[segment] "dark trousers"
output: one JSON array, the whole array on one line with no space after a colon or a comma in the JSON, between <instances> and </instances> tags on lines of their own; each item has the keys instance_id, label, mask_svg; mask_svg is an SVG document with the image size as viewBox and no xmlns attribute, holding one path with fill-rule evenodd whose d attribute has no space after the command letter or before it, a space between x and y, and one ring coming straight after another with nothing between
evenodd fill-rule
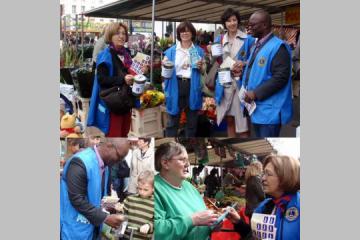
<instances>
[{"instance_id":1,"label":"dark trousers","mask_svg":"<svg viewBox=\"0 0 360 240\"><path fill-rule=\"evenodd\" d=\"M253 124L254 129L256 137L279 137L281 125L279 124Z\"/></svg>"},{"instance_id":2,"label":"dark trousers","mask_svg":"<svg viewBox=\"0 0 360 240\"><path fill-rule=\"evenodd\" d=\"M186 114L185 137L195 137L196 135L197 126L198 112L197 110L191 110L188 108L185 110ZM176 137L178 136L178 132L180 119L180 114L176 115L172 115L168 114L168 120L166 130L166 137Z\"/></svg>"}]
</instances>

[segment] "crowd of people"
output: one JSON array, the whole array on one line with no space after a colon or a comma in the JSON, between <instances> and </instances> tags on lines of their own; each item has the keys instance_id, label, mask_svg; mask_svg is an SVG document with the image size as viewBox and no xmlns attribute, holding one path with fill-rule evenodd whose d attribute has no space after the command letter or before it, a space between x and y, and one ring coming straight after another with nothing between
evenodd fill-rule
<instances>
[{"instance_id":1,"label":"crowd of people","mask_svg":"<svg viewBox=\"0 0 360 240\"><path fill-rule=\"evenodd\" d=\"M153 237L161 239L208 239L214 231L220 231L220 227L214 228L220 215L207 208L203 197L216 198L218 193L230 186L232 190L231 195L244 198L246 203L242 211L246 214L241 217L241 209L228 207L223 209L229 212L227 218L233 223L234 229L243 239L264 239L263 234L275 237L269 239L300 239L299 231L300 217L300 162L292 157L272 154L259 161L253 161L245 168L226 168L212 167L208 175L208 167L195 167L192 181L188 181L190 173L190 164L186 148L179 143L170 141L160 145L154 150L154 140L150 138L105 138L96 135L85 139L68 139L68 152L61 178L60 199L61 205L61 239L98 239L104 226L118 229L125 221L129 224L121 239L130 239L149 239ZM124 204L123 214L117 214L101 205L103 197L116 193L119 202ZM206 188L204 193L197 187L204 183ZM199 177L201 171L206 172L203 178ZM272 223L265 221L274 217ZM260 225L260 229L253 228ZM263 226L268 226L264 231ZM136 231L132 232L133 227Z\"/></svg>"},{"instance_id":2,"label":"crowd of people","mask_svg":"<svg viewBox=\"0 0 360 240\"><path fill-rule=\"evenodd\" d=\"M242 239L300 239L300 164L298 160L288 156L270 154L261 161L254 161L247 167L245 172L238 168L233 168L224 173L222 184L217 175L217 169L213 168L204 181L207 186L205 196L215 196L221 185L236 185L241 182L246 185L245 197L246 201L245 215L248 220L240 217L240 211L231 207L224 208L223 211L229 211L227 218L233 223L234 231L238 233ZM155 177L155 239L191 239L204 240L209 239L212 231L220 231L214 226L220 214L207 209L203 199L196 187L187 180L190 165L187 152L184 146L175 142L168 142L160 145L155 151L155 168L159 172Z\"/></svg>"},{"instance_id":3,"label":"crowd of people","mask_svg":"<svg viewBox=\"0 0 360 240\"><path fill-rule=\"evenodd\" d=\"M170 78L163 78L162 88L164 92L167 117L167 121L164 131L165 137L173 137L182 134L186 137L199 137L200 132L199 127L199 113L203 108L204 87L209 85L215 100L216 116L216 126L225 123L227 136L245 138L250 136L263 137L279 137L281 128L297 118L295 127L299 126L299 108L297 104L293 115L293 95L299 98L299 43L296 47L296 53L293 58L292 48L283 40L273 34L270 14L262 9L253 13L249 19L247 29L240 25L240 15L235 9L227 8L220 19L224 28L220 28L214 33L208 33L201 30L197 31L192 23L187 21L180 23L176 30L177 42L164 48L162 62L171 61L174 65L174 70ZM104 32L96 43L93 55L93 68L96 73L90 103L90 108L88 113L87 126L94 126L98 128L108 137L127 137L130 129L131 117L131 109L135 107L137 99L131 94L131 89L136 73L130 68L132 63L131 51L126 47L129 37L127 25L118 22L109 24L104 28ZM230 83L224 84L217 73L224 62L230 62L231 78ZM223 53L219 56L213 56L211 44L220 44ZM107 96L118 90L118 101ZM141 68L145 75L150 73L148 65ZM185 121L180 120L182 115L186 116ZM291 61L294 61L294 75ZM183 134L180 129L184 129Z\"/></svg>"},{"instance_id":4,"label":"crowd of people","mask_svg":"<svg viewBox=\"0 0 360 240\"><path fill-rule=\"evenodd\" d=\"M180 143L171 141L161 144L155 149L155 139L148 137L128 137L131 123L131 112L137 100L131 89L135 74L131 68L132 54L126 46L129 39L128 27L122 23L117 22L108 24L95 44L93 55L93 68L95 75L84 138L66 138L66 148L61 157L60 186L60 236L61 240L82 239L101 239L108 228L116 232L125 224L127 228L121 235L120 239L165 239L208 240L213 232L220 231L221 213L208 210L203 197L214 198L228 186L232 187L232 195L244 198L246 203L243 216L238 208L229 206L223 209L241 239L300 239L300 161L288 156L270 154L260 161L253 161L245 168L211 168L210 173L204 165L194 168L192 181L188 181L190 165L187 149ZM248 138L253 135L257 137L279 137L281 128L294 119L293 94L299 99L299 87L293 87L300 82L300 47L298 39L293 56L292 49L285 41L274 35L270 14L262 9L251 14L246 27L240 26L240 16L237 10L228 7L223 13L220 20L223 27L212 33L196 29L190 21L181 22L176 29L176 43L162 49L162 65L169 61L175 65L171 77L163 79L167 124L164 131L166 137L179 137L182 133L187 138L199 136L199 113L203 107L203 88L206 84L212 92L216 111L216 125L226 122L226 133L227 137ZM105 196L115 196L124 207L121 214L103 203ZM225 84L219 73L224 65L229 66L230 78ZM221 46L222 53L215 56L213 44ZM149 66L144 66L142 72L149 74ZM109 99L109 93L116 93L118 97ZM201 170L205 172L204 178L199 178ZM64 106L60 111L64 116L66 111ZM204 191L200 190L201 183L205 185ZM185 114L186 122L182 119Z\"/></svg>"}]
</instances>

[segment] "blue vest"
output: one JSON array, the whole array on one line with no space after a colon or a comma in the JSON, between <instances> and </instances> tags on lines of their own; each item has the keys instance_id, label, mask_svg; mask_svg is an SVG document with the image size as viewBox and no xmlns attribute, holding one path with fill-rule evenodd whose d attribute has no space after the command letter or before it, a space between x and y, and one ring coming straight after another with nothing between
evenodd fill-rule
<instances>
[{"instance_id":1,"label":"blue vest","mask_svg":"<svg viewBox=\"0 0 360 240\"><path fill-rule=\"evenodd\" d=\"M300 193L298 192L292 195L292 199L290 201L287 206L284 214L282 214L280 209L276 209L276 219L275 226L277 229L276 240L300 240ZM269 201L273 200L269 198L264 200L254 211L256 213L263 213L264 207Z\"/></svg>"},{"instance_id":2,"label":"blue vest","mask_svg":"<svg viewBox=\"0 0 360 240\"><path fill-rule=\"evenodd\" d=\"M89 109L87 122L87 126L94 126L100 129L105 134L107 134L109 130L110 120L110 113L105 103L101 100L99 95L100 91L100 86L98 82L98 78L96 73L94 83L91 96ZM113 69L112 58L109 46L102 51L98 55L96 63L96 67L102 63L106 64L109 71L109 76L113 76Z\"/></svg>"},{"instance_id":3,"label":"blue vest","mask_svg":"<svg viewBox=\"0 0 360 240\"><path fill-rule=\"evenodd\" d=\"M251 37L253 36L248 35L247 38L243 39L244 41L244 43L237 54L235 58L235 59L243 61L245 61L249 58L250 54L250 51L251 47L255 41L255 38ZM220 105L223 95L224 88L220 83L218 78L218 74L216 74L215 96L215 100L217 105ZM221 36L219 36L213 41L216 43L220 43L221 39ZM237 81L237 84L240 89L241 86L241 80Z\"/></svg>"},{"instance_id":4,"label":"blue vest","mask_svg":"<svg viewBox=\"0 0 360 240\"><path fill-rule=\"evenodd\" d=\"M95 152L92 148L88 148L76 154L70 159L69 159L65 165L61 180L60 193L60 224L61 240L73 240L77 239L88 240L92 240L93 238L94 226L81 214L73 207L69 199L66 181L66 176L69 164L74 157L80 158L86 167L87 179L87 198L90 204L98 208L100 207L102 196L101 181L102 177L100 171L97 157ZM105 182L103 191L106 196L108 173L108 169L106 166L105 171Z\"/></svg>"},{"instance_id":5,"label":"blue vest","mask_svg":"<svg viewBox=\"0 0 360 240\"><path fill-rule=\"evenodd\" d=\"M251 117L252 123L259 124L287 124L292 118L292 107L291 72L291 67L290 67L288 83L279 91L263 101L256 100L256 108ZM260 50L257 55L252 66L248 81L247 91L250 91L255 89L262 84L267 81L272 77L271 68L271 64L274 57L278 51L281 45L285 46L289 53L289 60L291 63L291 52L288 45L276 36L273 36ZM244 80L247 75L248 65L246 66L243 76L243 83L244 85ZM250 60L254 51L251 50Z\"/></svg>"},{"instance_id":6,"label":"blue vest","mask_svg":"<svg viewBox=\"0 0 360 240\"><path fill-rule=\"evenodd\" d=\"M165 80L165 86L164 90L165 94L166 110L168 114L173 115L179 115L178 94L178 81L176 77L176 69L175 69L171 78ZM198 69L192 69L191 75L190 86L189 106L191 110L198 110L202 108L202 88L201 84L200 73ZM176 44L165 51L165 56L171 61L175 64L176 50ZM199 46L195 46L197 50L200 57L203 58L204 56L204 52Z\"/></svg>"}]
</instances>

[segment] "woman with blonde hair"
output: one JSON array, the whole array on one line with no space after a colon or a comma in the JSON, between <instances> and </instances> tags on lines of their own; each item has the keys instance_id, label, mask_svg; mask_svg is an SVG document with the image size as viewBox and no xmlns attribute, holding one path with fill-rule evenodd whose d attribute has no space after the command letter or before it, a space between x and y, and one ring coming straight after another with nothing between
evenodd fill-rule
<instances>
[{"instance_id":1,"label":"woman with blonde hair","mask_svg":"<svg viewBox=\"0 0 360 240\"><path fill-rule=\"evenodd\" d=\"M127 137L130 128L131 120L131 110L135 105L135 98L132 94L131 87L135 73L131 70L132 60L129 49L125 48L125 44L128 40L128 31L127 26L122 23L111 23L106 28L104 36L105 42L110 45L98 54L96 62L96 74L90 104L87 125L96 127L106 134L106 137ZM104 99L104 96L117 90L122 100L116 101L118 99ZM143 68L143 72L147 72L147 68Z\"/></svg>"},{"instance_id":2,"label":"woman with blonde hair","mask_svg":"<svg viewBox=\"0 0 360 240\"><path fill-rule=\"evenodd\" d=\"M246 191L246 206L245 213L250 219L254 210L259 204L261 202L265 199L265 195L263 189L263 187L261 181L262 170L262 166L261 162L257 161L253 161L247 168L245 173Z\"/></svg>"}]
</instances>

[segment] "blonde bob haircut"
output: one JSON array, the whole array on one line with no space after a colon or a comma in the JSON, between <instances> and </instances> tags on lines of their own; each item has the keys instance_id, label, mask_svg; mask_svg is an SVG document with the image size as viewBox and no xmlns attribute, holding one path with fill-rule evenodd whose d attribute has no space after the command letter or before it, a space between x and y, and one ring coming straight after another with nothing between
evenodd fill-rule
<instances>
[{"instance_id":1,"label":"blonde bob haircut","mask_svg":"<svg viewBox=\"0 0 360 240\"><path fill-rule=\"evenodd\" d=\"M246 181L250 178L248 177L259 176L261 175L263 170L262 165L262 163L258 161L253 161L247 168L245 174L245 181Z\"/></svg>"},{"instance_id":2,"label":"blonde bob haircut","mask_svg":"<svg viewBox=\"0 0 360 240\"><path fill-rule=\"evenodd\" d=\"M144 184L149 183L147 184L153 185L154 183L154 172L150 170L144 170L146 171L142 171L139 175L137 181L138 179L138 183L142 183Z\"/></svg>"},{"instance_id":3,"label":"blonde bob haircut","mask_svg":"<svg viewBox=\"0 0 360 240\"><path fill-rule=\"evenodd\" d=\"M155 155L155 170L159 172L162 168L162 164L161 161L164 160L169 160L173 158L175 156L177 156L185 152L186 152L186 150L184 146L179 143L171 141L171 142L164 143L159 146L156 150Z\"/></svg>"},{"instance_id":4,"label":"blonde bob haircut","mask_svg":"<svg viewBox=\"0 0 360 240\"><path fill-rule=\"evenodd\" d=\"M105 41L107 44L111 43L112 39L112 37L118 33L121 27L122 28L123 28L125 32L126 36L126 43L128 40L128 29L126 25L125 24L116 22L117 23L112 23L106 26L104 37Z\"/></svg>"},{"instance_id":5,"label":"blonde bob haircut","mask_svg":"<svg viewBox=\"0 0 360 240\"><path fill-rule=\"evenodd\" d=\"M269 155L264 158L263 163L264 168L270 163L272 163L274 167L275 172L279 179L279 188L286 193L294 193L300 190L300 164L299 160L295 159L295 158L283 155Z\"/></svg>"}]
</instances>

